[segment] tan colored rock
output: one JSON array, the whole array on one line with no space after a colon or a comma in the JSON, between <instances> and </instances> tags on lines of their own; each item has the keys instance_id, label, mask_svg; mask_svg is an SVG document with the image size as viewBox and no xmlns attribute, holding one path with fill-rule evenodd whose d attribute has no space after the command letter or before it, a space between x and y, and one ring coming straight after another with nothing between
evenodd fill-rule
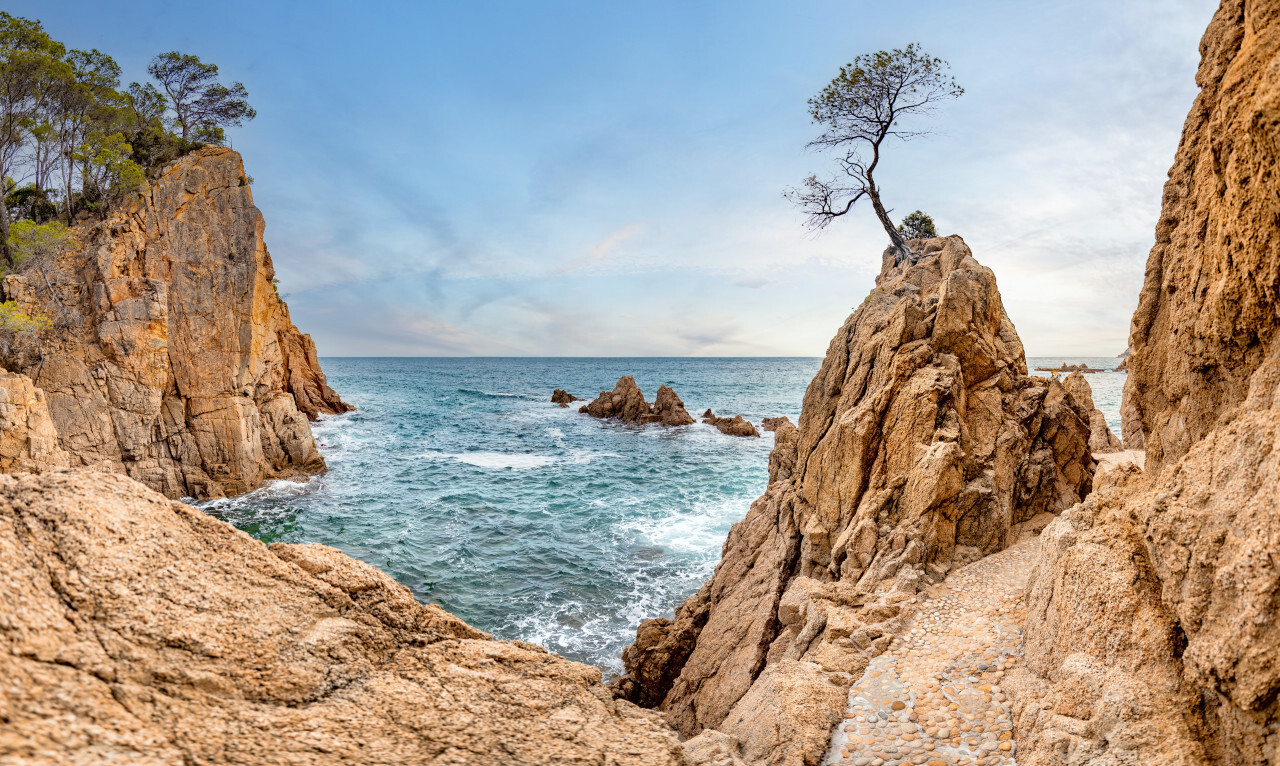
<instances>
[{"instance_id":1,"label":"tan colored rock","mask_svg":"<svg viewBox=\"0 0 1280 766\"><path fill-rule=\"evenodd\" d=\"M322 545L266 545L183 504L170 501L124 477L80 471L31 476L0 476L0 559L7 570L0 587L0 763L269 764L678 764L687 763L676 737L655 714L610 698L596 669L565 660L527 643L495 641L435 606L421 604L386 574Z\"/></svg>"},{"instance_id":2,"label":"tan colored rock","mask_svg":"<svg viewBox=\"0 0 1280 766\"><path fill-rule=\"evenodd\" d=\"M1088 501L1049 528L1057 537L1055 553L1038 569L1027 627L1028 668L1035 674L1016 701L1024 711L1018 722L1021 763L1279 763L1280 691L1280 575L1274 562L1280 543L1280 270L1280 198L1275 193L1274 170L1280 163L1274 128L1280 117L1280 0L1224 0L1202 40L1198 96L1188 118L1169 179L1138 309L1133 319L1127 402L1141 431L1146 441L1146 471ZM1103 474L1102 482L1119 482L1118 469ZM1071 740L1057 734L1074 726Z\"/></svg>"},{"instance_id":3,"label":"tan colored rock","mask_svg":"<svg viewBox=\"0 0 1280 766\"><path fill-rule=\"evenodd\" d=\"M658 388L653 407L653 415L660 424L667 426L674 426L689 425L695 423L694 418L687 411L683 402L673 389L664 385Z\"/></svg>"},{"instance_id":4,"label":"tan colored rock","mask_svg":"<svg viewBox=\"0 0 1280 766\"><path fill-rule=\"evenodd\" d=\"M599 397L580 408L580 411L598 418L612 418L631 423L640 423L652 413L652 407L645 399L633 377L628 375L620 378L612 391L601 391Z\"/></svg>"},{"instance_id":5,"label":"tan colored rock","mask_svg":"<svg viewBox=\"0 0 1280 766\"><path fill-rule=\"evenodd\" d=\"M1123 444L1126 450L1145 450L1145 435L1141 418L1133 398L1133 376L1128 376L1123 387L1121 410L1122 432Z\"/></svg>"},{"instance_id":6,"label":"tan colored rock","mask_svg":"<svg viewBox=\"0 0 1280 766\"><path fill-rule=\"evenodd\" d=\"M886 268L876 289L839 331L805 397L799 428L792 437L778 430L769 488L730 533L714 577L678 609L673 620L646 621L637 633L645 637L623 655L627 673L617 687L620 694L650 702L659 697L667 720L688 737L713 727L739 741L748 763L815 763L824 756L830 724L843 708L843 693L902 624L901 604L954 565L1005 547L1014 524L1070 507L1089 491L1094 464L1088 450L1088 419L1058 382L1027 377L1023 348L1002 307L992 272L978 264L959 237L922 241L923 255L917 264ZM780 700L809 705L801 716Z\"/></svg>"},{"instance_id":7,"label":"tan colored rock","mask_svg":"<svg viewBox=\"0 0 1280 766\"><path fill-rule=\"evenodd\" d=\"M711 425L724 434L739 437L759 437L760 433L755 426L740 415L732 417L717 417L708 409L702 421L705 424Z\"/></svg>"},{"instance_id":8,"label":"tan colored rock","mask_svg":"<svg viewBox=\"0 0 1280 766\"><path fill-rule=\"evenodd\" d=\"M557 404L562 407L568 407L570 403L581 400L579 398L562 389L554 389L550 402Z\"/></svg>"},{"instance_id":9,"label":"tan colored rock","mask_svg":"<svg viewBox=\"0 0 1280 766\"><path fill-rule=\"evenodd\" d=\"M185 156L164 171L139 202L104 221L84 224L77 231L83 247L3 281L4 297L54 320L54 330L45 334L42 361L3 360L28 375L47 396L49 412L71 464L124 473L169 496L210 497L247 491L273 478L311 473L325 469L306 420L350 409L325 383L311 338L298 332L273 285L274 268L262 238L264 223L246 184L240 155L226 148L209 147Z\"/></svg>"},{"instance_id":10,"label":"tan colored rock","mask_svg":"<svg viewBox=\"0 0 1280 766\"><path fill-rule=\"evenodd\" d=\"M769 479L770 483L791 478L794 472L799 436L799 429L786 417L765 419L765 428L775 433L774 447L770 454L769 461Z\"/></svg>"},{"instance_id":11,"label":"tan colored rock","mask_svg":"<svg viewBox=\"0 0 1280 766\"><path fill-rule=\"evenodd\" d=\"M27 376L0 370L0 472L13 473L39 473L56 468L66 467L68 461L65 453L59 448L57 434L49 414L44 392L34 386Z\"/></svg>"},{"instance_id":12,"label":"tan colored rock","mask_svg":"<svg viewBox=\"0 0 1280 766\"><path fill-rule=\"evenodd\" d=\"M1090 436L1089 441L1090 451L1095 454L1115 452L1124 449L1123 444L1110 431L1104 414L1096 407L1093 401L1091 388L1086 378L1079 372L1073 372L1062 380L1063 387L1070 393L1080 409L1089 413Z\"/></svg>"}]
</instances>

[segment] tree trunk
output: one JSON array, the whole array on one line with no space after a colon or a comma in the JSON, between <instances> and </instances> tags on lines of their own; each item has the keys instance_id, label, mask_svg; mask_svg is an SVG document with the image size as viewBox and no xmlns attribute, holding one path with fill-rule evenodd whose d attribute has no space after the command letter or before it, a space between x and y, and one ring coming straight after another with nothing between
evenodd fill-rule
<instances>
[{"instance_id":1,"label":"tree trunk","mask_svg":"<svg viewBox=\"0 0 1280 766\"><path fill-rule=\"evenodd\" d=\"M901 235L897 230L880 200L877 189L871 186L868 190L876 215L889 236L892 246L896 249L895 266L900 265L910 254L910 250L906 245Z\"/></svg>"},{"instance_id":2,"label":"tree trunk","mask_svg":"<svg viewBox=\"0 0 1280 766\"><path fill-rule=\"evenodd\" d=\"M8 242L10 230L10 218L4 193L0 193L0 253L10 267L16 266Z\"/></svg>"}]
</instances>

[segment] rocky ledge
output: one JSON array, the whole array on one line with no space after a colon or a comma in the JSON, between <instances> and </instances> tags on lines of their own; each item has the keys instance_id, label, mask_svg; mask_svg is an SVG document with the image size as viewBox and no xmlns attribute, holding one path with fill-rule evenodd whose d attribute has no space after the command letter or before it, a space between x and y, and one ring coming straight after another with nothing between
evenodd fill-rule
<instances>
[{"instance_id":1,"label":"rocky ledge","mask_svg":"<svg viewBox=\"0 0 1280 766\"><path fill-rule=\"evenodd\" d=\"M559 658L532 644L494 640L433 605L422 605L384 573L322 545L265 544L184 504L166 499L125 477L83 471L0 477L0 557L7 569L0 583L0 762L31 764L104 763L151 764L610 764L643 766L687 764L676 736L659 717L606 693L598 670Z\"/></svg>"}]
</instances>

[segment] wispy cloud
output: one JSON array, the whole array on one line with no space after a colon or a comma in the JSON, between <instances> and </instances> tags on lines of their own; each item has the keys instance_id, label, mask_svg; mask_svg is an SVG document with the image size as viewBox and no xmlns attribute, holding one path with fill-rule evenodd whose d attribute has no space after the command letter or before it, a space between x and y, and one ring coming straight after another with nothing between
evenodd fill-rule
<instances>
[{"instance_id":1,"label":"wispy cloud","mask_svg":"<svg viewBox=\"0 0 1280 766\"><path fill-rule=\"evenodd\" d=\"M646 227L641 223L633 222L625 225L612 232L607 238L590 248L589 252L585 255L565 263L552 272L551 277L559 277L574 273L588 270L598 265L612 252L626 242L642 233Z\"/></svg>"}]
</instances>

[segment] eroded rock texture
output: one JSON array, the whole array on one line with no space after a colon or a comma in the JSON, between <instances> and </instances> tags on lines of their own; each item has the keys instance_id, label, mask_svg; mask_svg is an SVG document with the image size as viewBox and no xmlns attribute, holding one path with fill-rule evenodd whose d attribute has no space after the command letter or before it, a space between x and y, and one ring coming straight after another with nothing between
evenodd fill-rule
<instances>
[{"instance_id":1,"label":"eroded rock texture","mask_svg":"<svg viewBox=\"0 0 1280 766\"><path fill-rule=\"evenodd\" d=\"M1105 416L1094 404L1091 387L1084 375L1079 372L1073 372L1063 379L1062 384L1077 403L1077 409L1089 412L1089 423L1090 427L1089 448L1094 454L1117 452L1124 448L1120 440L1115 437L1108 427Z\"/></svg>"},{"instance_id":2,"label":"eroded rock texture","mask_svg":"<svg viewBox=\"0 0 1280 766\"><path fill-rule=\"evenodd\" d=\"M28 376L0 371L0 472L13 472L38 473L67 465L67 456L58 446L57 434L50 416L44 392L36 388Z\"/></svg>"},{"instance_id":3,"label":"eroded rock texture","mask_svg":"<svg viewBox=\"0 0 1280 766\"><path fill-rule=\"evenodd\" d=\"M667 426L689 425L695 422L674 390L665 385L659 387L653 406L647 402L632 376L622 376L612 391L602 391L596 399L581 407L579 411L598 418L611 418L634 424L646 424L655 423Z\"/></svg>"},{"instance_id":4,"label":"eroded rock texture","mask_svg":"<svg viewBox=\"0 0 1280 766\"><path fill-rule=\"evenodd\" d=\"M1003 309L993 273L978 263L959 236L922 242L926 253L917 264L894 268L890 257L877 287L838 333L805 396L798 430L779 428L769 488L730 533L714 577L669 619L647 620L624 655L627 672L616 687L624 697L659 706L671 723L688 737L713 728L737 741L738 756L748 763L815 763L825 752L832 727L843 713L846 690L897 629L903 603L951 568L1007 546L1010 527L1045 511L1058 512L1078 502L1090 490L1094 464L1088 450L1088 418L1058 382L1028 377L1023 349Z\"/></svg>"},{"instance_id":5,"label":"eroded rock texture","mask_svg":"<svg viewBox=\"0 0 1280 766\"><path fill-rule=\"evenodd\" d=\"M264 545L230 526L146 489L129 478L85 471L64 471L37 476L0 476L0 556L7 573L0 581L0 762L31 764L106 763L151 764L630 764L636 766L686 763L675 734L655 714L611 697L600 684L600 671L568 661L530 644L495 641L433 605L424 605L379 570L322 545Z\"/></svg>"},{"instance_id":6,"label":"eroded rock texture","mask_svg":"<svg viewBox=\"0 0 1280 766\"><path fill-rule=\"evenodd\" d=\"M307 419L350 409L326 383L310 337L298 331L273 286L274 270L263 239L264 220L253 202L239 154L215 146L194 152L170 166L135 207L78 231L83 247L3 280L4 297L54 320L40 359L4 360L28 375L45 394L58 438L72 465L125 473L170 497L210 497L247 491L268 479L323 470L324 463L315 446Z\"/></svg>"},{"instance_id":7,"label":"eroded rock texture","mask_svg":"<svg viewBox=\"0 0 1280 766\"><path fill-rule=\"evenodd\" d=\"M1045 531L1049 554L1035 575L1027 627L1028 676L1019 694L1019 741L1031 744L1018 757L1023 764L1112 763L1278 763L1280 734L1280 568L1280 322L1280 205L1275 176L1280 144L1280 0L1224 1L1201 42L1202 62L1196 79L1202 90L1191 110L1165 192L1161 216L1131 334L1129 402L1146 437L1146 468L1054 521Z\"/></svg>"}]
</instances>

